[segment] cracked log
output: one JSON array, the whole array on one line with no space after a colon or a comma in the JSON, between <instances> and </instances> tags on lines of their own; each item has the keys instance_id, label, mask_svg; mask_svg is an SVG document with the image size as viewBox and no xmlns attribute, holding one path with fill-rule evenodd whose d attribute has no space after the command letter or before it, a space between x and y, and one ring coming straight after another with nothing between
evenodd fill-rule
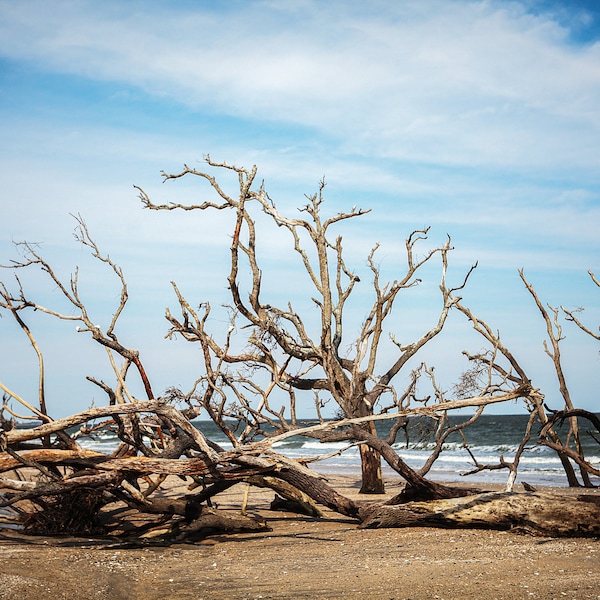
<instances>
[{"instance_id":1,"label":"cracked log","mask_svg":"<svg viewBox=\"0 0 600 600\"><path fill-rule=\"evenodd\" d=\"M264 520L254 517L231 513L213 508L199 505L193 502L180 499L154 498L146 504L139 504L139 511L166 515L170 514L185 517L166 524L160 525L141 535L140 538L157 538L184 541L199 540L216 533L237 533L267 531L272 531Z\"/></svg>"},{"instance_id":2,"label":"cracked log","mask_svg":"<svg viewBox=\"0 0 600 600\"><path fill-rule=\"evenodd\" d=\"M503 530L520 530L540 535L553 536L591 537L600 536L600 494L580 494L576 496L551 492L520 493L494 492L464 497L422 502L411 502L401 505L380 505L362 509L361 520L361 528L437 527L452 528L477 528Z\"/></svg>"}]
</instances>

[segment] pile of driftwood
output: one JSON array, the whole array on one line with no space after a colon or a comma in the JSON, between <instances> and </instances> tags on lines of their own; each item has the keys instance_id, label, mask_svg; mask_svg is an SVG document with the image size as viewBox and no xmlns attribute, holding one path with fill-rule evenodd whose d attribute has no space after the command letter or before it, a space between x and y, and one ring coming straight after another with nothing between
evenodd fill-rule
<instances>
[{"instance_id":1,"label":"pile of driftwood","mask_svg":"<svg viewBox=\"0 0 600 600\"><path fill-rule=\"evenodd\" d=\"M39 357L39 409L24 401L0 382L5 395L0 417L14 399L42 422L37 427L19 428L6 423L0 435L0 518L33 533L56 533L142 536L157 532L169 539L201 537L212 531L239 531L266 527L240 510L226 513L215 508L213 499L238 482L269 488L297 509L318 518L323 506L366 527L442 526L523 529L547 535L600 536L599 495L592 493L559 496L533 491L513 493L520 455L531 438L534 421L541 426L539 442L557 451L570 487L580 486L574 466L578 466L584 487L592 488L591 476L600 477L600 470L583 455L577 418L591 419L599 431L596 415L575 409L568 392L559 351L562 334L560 315L594 338L599 336L565 309L547 309L521 271L520 275L546 323L548 338L545 348L558 378L565 409L560 415L547 409L543 395L496 332L462 303L462 292L476 264L453 286L447 280L450 240L427 246L428 229L413 231L405 241L405 264L395 279L384 284L375 256L376 244L366 259L370 298L358 334L345 330L345 305L362 279L347 266L341 236L333 229L370 211L357 208L327 216L323 211L325 181L292 217L281 214L257 178L257 168L240 168L206 158L207 172L186 167L179 173L163 174L165 181L196 177L214 196L199 204L157 204L139 187L141 204L150 211L223 211L230 215L230 265L226 278L230 296L226 331L214 333L210 302L189 302L173 282L179 315L167 309L168 338L178 337L197 346L203 361L191 391L168 390L157 400L138 351L120 341L115 329L130 296L123 270L95 244L82 217L76 217L75 237L118 284L118 300L104 329L89 313L79 288L78 269L65 281L41 255L37 244L18 243L21 258L10 262L16 290L0 281L0 308L14 318ZM88 375L87 379L102 390L109 404L54 421L46 407L43 355L23 315L31 310L68 323L106 351L115 378L112 384ZM476 470L502 468L510 470L506 492L492 494L435 483L425 477L452 433L460 434L480 416L487 405L521 401L530 415L523 440L511 461L500 458L498 465L480 465L472 455ZM380 461L384 459L406 484L403 492L385 504L352 500L338 492L307 466L274 452L274 442L293 435L308 435L318 440L342 440L360 447L362 493L380 494L385 490ZM302 316L293 310L291 301L275 307L273 298L265 298L257 232L257 219L289 234L290 246L306 277L304 297L317 312ZM462 314L485 344L478 354L465 353L473 367L464 373L451 400L438 383L433 369L416 357L442 331L451 312ZM421 273L439 262L438 307L418 337L400 343L394 336L398 325L389 322L397 298L419 284ZM393 449L398 433L416 413L436 420L434 449L419 471L410 468ZM48 306L29 296L16 272L41 271L68 309ZM121 442L111 455L84 449L78 440L110 429ZM203 411L226 436L233 448L224 450L191 423ZM297 418L297 396L302 392L312 397L316 426L302 429ZM125 381L137 375L148 400L135 400ZM462 423L450 425L447 413L467 407L475 412ZM378 437L375 420L394 418L387 441ZM320 411L331 400L342 420L326 423ZM391 361L380 359L383 339L390 339L395 347ZM229 196L215 178L218 174L232 181L236 193ZM553 427L557 418L568 419L569 430L562 438ZM394 378L409 382L403 391L394 387ZM600 288L600 283L590 271L592 282ZM241 433L226 423L240 424Z\"/></svg>"},{"instance_id":2,"label":"pile of driftwood","mask_svg":"<svg viewBox=\"0 0 600 600\"><path fill-rule=\"evenodd\" d=\"M415 490L411 487L388 503L357 502L338 493L320 476L305 466L273 451L271 438L226 450L209 440L189 420L185 413L163 400L152 400L91 409L68 418L44 423L34 428L6 428L1 434L0 489L4 520L17 523L30 533L84 535L122 535L141 539L158 535L162 540L198 539L215 532L233 532L265 530L265 523L244 514L244 510L223 511L213 507L215 497L239 482L273 489L285 508L318 517L323 516L320 506L356 520L357 525L365 528L423 526L434 527L474 527L524 531L553 536L600 536L600 495L592 491L575 495L536 491L480 493L476 490L436 485ZM117 432L122 443L111 455L84 449L77 442L78 435L91 429L110 428ZM167 477L177 477L182 485L167 485Z\"/></svg>"}]
</instances>

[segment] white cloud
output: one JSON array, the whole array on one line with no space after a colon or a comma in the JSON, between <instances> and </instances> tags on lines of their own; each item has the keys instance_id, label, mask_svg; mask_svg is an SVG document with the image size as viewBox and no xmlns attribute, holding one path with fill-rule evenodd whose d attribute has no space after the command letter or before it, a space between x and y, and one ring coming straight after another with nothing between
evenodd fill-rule
<instances>
[{"instance_id":1,"label":"white cloud","mask_svg":"<svg viewBox=\"0 0 600 600\"><path fill-rule=\"evenodd\" d=\"M600 44L577 48L567 42L567 31L548 15L530 15L520 3L431 1L378 4L379 12L357 4L308 2L283 8L265 2L238 5L236 10L175 10L157 4L145 12L128 11L124 6L90 3L32 3L3 6L3 51L17 57L27 57L60 70L89 77L138 85L157 95L169 95L184 103L245 117L289 122L316 128L342 143L350 152L450 164L481 164L559 168L566 164L595 169L600 159Z\"/></svg>"}]
</instances>

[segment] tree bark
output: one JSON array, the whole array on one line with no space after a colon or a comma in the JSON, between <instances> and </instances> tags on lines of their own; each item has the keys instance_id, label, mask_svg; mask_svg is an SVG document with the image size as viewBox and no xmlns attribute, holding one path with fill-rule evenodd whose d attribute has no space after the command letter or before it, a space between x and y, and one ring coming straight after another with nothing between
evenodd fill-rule
<instances>
[{"instance_id":1,"label":"tree bark","mask_svg":"<svg viewBox=\"0 0 600 600\"><path fill-rule=\"evenodd\" d=\"M184 540L194 540L201 539L211 534L218 533L234 533L264 531L271 531L271 529L265 522L258 519L242 515L232 515L216 509L204 507L200 516L189 524L181 524L175 538L179 541Z\"/></svg>"},{"instance_id":2,"label":"tree bark","mask_svg":"<svg viewBox=\"0 0 600 600\"><path fill-rule=\"evenodd\" d=\"M346 497L340 494L317 477L308 475L299 469L285 469L276 473L277 477L289 483L303 492L317 502L329 508L334 511L349 517L358 518L359 514L359 508L358 504Z\"/></svg>"},{"instance_id":3,"label":"tree bark","mask_svg":"<svg viewBox=\"0 0 600 600\"><path fill-rule=\"evenodd\" d=\"M262 456L259 460L275 466L272 475L295 487L316 502L340 514L354 518L359 518L359 504L340 494L325 482L323 478L295 461L273 452L265 452L266 461ZM240 457L239 462L246 461L248 457ZM250 464L255 464L257 459L253 459Z\"/></svg>"},{"instance_id":4,"label":"tree bark","mask_svg":"<svg viewBox=\"0 0 600 600\"><path fill-rule=\"evenodd\" d=\"M173 521L152 526L142 533L129 531L128 535L137 538L158 538L171 541L196 541L217 533L236 533L266 531L272 530L263 520L239 514L235 514L204 506L194 506L194 511L190 513L190 504L182 500L164 499L153 499L151 503L138 506L139 511L152 514L175 515L182 517Z\"/></svg>"},{"instance_id":5,"label":"tree bark","mask_svg":"<svg viewBox=\"0 0 600 600\"><path fill-rule=\"evenodd\" d=\"M385 494L385 487L381 465L381 456L378 451L365 444L361 444L359 448L361 460L362 484L360 491L361 494Z\"/></svg>"},{"instance_id":6,"label":"tree bark","mask_svg":"<svg viewBox=\"0 0 600 600\"><path fill-rule=\"evenodd\" d=\"M300 510L294 510L290 512L300 512L318 518L322 518L323 514L316 504L307 494L293 486L281 480L267 476L253 476L246 479L249 484L263 488L270 488L285 498L288 502L295 503ZM273 511L273 502L271 508Z\"/></svg>"},{"instance_id":7,"label":"tree bark","mask_svg":"<svg viewBox=\"0 0 600 600\"><path fill-rule=\"evenodd\" d=\"M553 536L594 537L600 535L600 497L591 494L574 496L547 492L523 493L498 492L481 494L465 497L423 502L413 502L402 505L384 505L362 508L361 513L361 528L428 527L461 528L476 528L502 530L521 530L540 535Z\"/></svg>"}]
</instances>

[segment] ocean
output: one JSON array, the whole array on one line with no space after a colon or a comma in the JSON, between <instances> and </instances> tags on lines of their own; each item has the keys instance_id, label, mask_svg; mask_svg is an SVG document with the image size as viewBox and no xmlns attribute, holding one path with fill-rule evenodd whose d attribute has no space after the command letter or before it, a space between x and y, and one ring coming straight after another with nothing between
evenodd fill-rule
<instances>
[{"instance_id":1,"label":"ocean","mask_svg":"<svg viewBox=\"0 0 600 600\"><path fill-rule=\"evenodd\" d=\"M498 464L501 455L508 461L512 460L525 432L528 415L483 415L475 423L464 430L469 450L481 464ZM346 442L324 443L297 435L274 444L274 450L294 459L311 459L311 467L321 473L360 475L359 448ZM460 435L454 433L445 443L441 454L427 475L432 480L449 482L496 483L502 484L506 482L509 474L508 469L485 471L465 476L475 467ZM536 424L519 464L517 483L524 481L532 485L563 486L568 485L560 460L555 452L536 443L540 425ZM411 418L409 426L409 441L408 446L401 429L394 445L395 450L408 465L416 469L420 468L430 454L434 444L432 440L430 419ZM581 420L581 439L586 458L595 466L600 468L600 446L589 433L599 438L598 432L586 421ZM117 437L110 433L104 433L96 437L80 439L81 446L107 453L116 448ZM195 421L194 425L210 439L226 448L232 447L224 435L211 421ZM377 427L380 436L387 437L391 421L379 421ZM391 479L399 476L384 463L383 468L386 478ZM463 421L467 417L451 416L450 425ZM562 439L569 427L566 423L562 429L557 427L557 431ZM325 461L316 461L320 456L336 454ZM592 483L600 486L600 478L592 477ZM316 424L312 421L304 421L305 425Z\"/></svg>"}]
</instances>

